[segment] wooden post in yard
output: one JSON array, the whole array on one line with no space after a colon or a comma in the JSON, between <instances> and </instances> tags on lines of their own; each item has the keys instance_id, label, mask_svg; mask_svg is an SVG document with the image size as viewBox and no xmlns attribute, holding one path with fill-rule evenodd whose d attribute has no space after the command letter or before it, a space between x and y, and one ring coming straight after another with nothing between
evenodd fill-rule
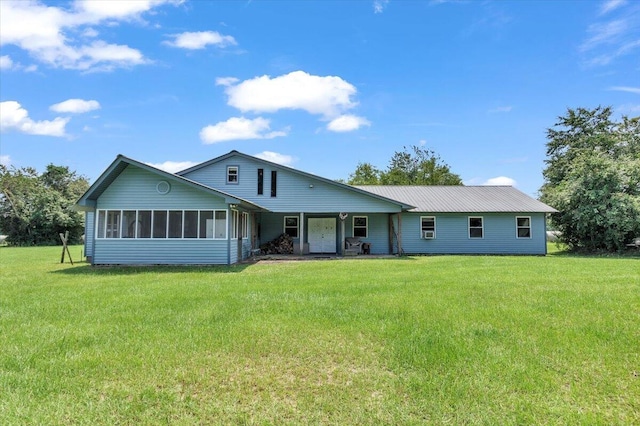
<instances>
[{"instance_id":1,"label":"wooden post in yard","mask_svg":"<svg viewBox=\"0 0 640 426\"><path fill-rule=\"evenodd\" d=\"M64 233L59 233L59 235L62 241L63 245L61 258L61 262L59 263L64 263L65 254L65 250L68 255L71 265L73 265L73 263L69 249L67 245L68 237L68 231L67 231L63 234Z\"/></svg>"}]
</instances>

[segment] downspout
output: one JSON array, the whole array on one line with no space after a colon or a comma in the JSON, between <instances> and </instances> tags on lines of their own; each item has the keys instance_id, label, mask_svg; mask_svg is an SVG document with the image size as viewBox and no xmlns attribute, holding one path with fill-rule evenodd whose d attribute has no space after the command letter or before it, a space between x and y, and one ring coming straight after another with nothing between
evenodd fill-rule
<instances>
[{"instance_id":1,"label":"downspout","mask_svg":"<svg viewBox=\"0 0 640 426\"><path fill-rule=\"evenodd\" d=\"M397 238L398 250L398 254L399 256L403 255L402 242L402 219L401 212L399 212L398 215L398 231Z\"/></svg>"}]
</instances>

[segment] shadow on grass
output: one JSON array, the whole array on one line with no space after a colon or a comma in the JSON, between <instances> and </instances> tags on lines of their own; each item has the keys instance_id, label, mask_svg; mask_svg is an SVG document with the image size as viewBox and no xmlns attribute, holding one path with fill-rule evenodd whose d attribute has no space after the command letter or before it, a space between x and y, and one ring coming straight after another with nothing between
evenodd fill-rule
<instances>
[{"instance_id":1,"label":"shadow on grass","mask_svg":"<svg viewBox=\"0 0 640 426\"><path fill-rule=\"evenodd\" d=\"M205 273L218 274L241 273L252 264L240 264L228 266L214 265L144 265L126 266L122 265L114 266L94 266L86 264L49 272L54 274L73 275L108 276L119 275L125 275L123 276L155 273L153 274L178 273Z\"/></svg>"},{"instance_id":2,"label":"shadow on grass","mask_svg":"<svg viewBox=\"0 0 640 426\"><path fill-rule=\"evenodd\" d=\"M597 258L606 259L623 259L640 260L640 250L636 249L630 249L620 252L594 252L576 251L570 250L564 247L557 247L553 250L549 250L548 256L555 257L580 258L599 259Z\"/></svg>"}]
</instances>

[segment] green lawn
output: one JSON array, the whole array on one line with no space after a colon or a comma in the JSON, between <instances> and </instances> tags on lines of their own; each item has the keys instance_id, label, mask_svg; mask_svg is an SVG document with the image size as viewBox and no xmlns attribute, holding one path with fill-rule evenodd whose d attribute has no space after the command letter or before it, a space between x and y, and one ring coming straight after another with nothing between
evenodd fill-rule
<instances>
[{"instance_id":1,"label":"green lawn","mask_svg":"<svg viewBox=\"0 0 640 426\"><path fill-rule=\"evenodd\" d=\"M226 267L93 268L84 263L59 265L61 248L0 248L0 424L407 424L640 424L640 257L578 257L556 252L547 257L447 256L267 263ZM79 257L81 247L72 247L72 256Z\"/></svg>"}]
</instances>

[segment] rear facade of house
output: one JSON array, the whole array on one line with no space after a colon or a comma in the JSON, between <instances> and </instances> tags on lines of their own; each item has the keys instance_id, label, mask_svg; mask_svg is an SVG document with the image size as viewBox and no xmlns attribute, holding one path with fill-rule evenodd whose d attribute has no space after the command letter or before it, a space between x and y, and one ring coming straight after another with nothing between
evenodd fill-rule
<instances>
[{"instance_id":1,"label":"rear facade of house","mask_svg":"<svg viewBox=\"0 0 640 426\"><path fill-rule=\"evenodd\" d=\"M345 254L345 239L354 237L366 244L369 254L481 253L486 254L546 254L545 215L554 210L510 187L435 187L435 192L425 193L425 187L354 187L234 151L176 174L169 173L120 155L79 200L78 207L86 213L85 253L92 264L234 264L251 256L263 244L285 234L292 236L295 254ZM460 188L477 188L473 193ZM430 204L425 199L442 200ZM458 204L443 200L458 199ZM492 201L479 204L482 199Z\"/></svg>"}]
</instances>

